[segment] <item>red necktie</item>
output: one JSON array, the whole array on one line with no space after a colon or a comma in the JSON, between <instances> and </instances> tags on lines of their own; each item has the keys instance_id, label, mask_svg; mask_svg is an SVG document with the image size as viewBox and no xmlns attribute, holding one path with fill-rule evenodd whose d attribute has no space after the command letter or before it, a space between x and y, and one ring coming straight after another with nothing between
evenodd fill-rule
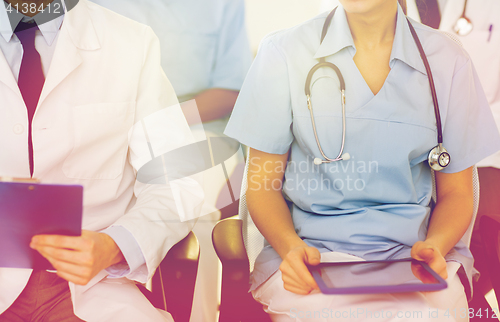
<instances>
[{"instance_id":1,"label":"red necktie","mask_svg":"<svg viewBox=\"0 0 500 322\"><path fill-rule=\"evenodd\" d=\"M35 50L35 34L38 29L35 23L28 23L20 22L16 28L15 33L19 39L23 47L23 54L18 81L18 85L27 108L28 118L28 141L30 173L33 176L34 167L34 163L31 125L32 121L44 83L44 77L39 53Z\"/></svg>"}]
</instances>

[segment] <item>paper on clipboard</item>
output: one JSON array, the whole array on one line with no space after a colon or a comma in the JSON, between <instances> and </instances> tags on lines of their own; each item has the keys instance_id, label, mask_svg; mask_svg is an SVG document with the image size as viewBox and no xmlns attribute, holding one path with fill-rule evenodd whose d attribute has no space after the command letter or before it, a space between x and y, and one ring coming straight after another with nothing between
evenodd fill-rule
<instances>
[{"instance_id":1,"label":"paper on clipboard","mask_svg":"<svg viewBox=\"0 0 500 322\"><path fill-rule=\"evenodd\" d=\"M0 267L44 269L53 269L50 263L37 252L29 247L31 239L34 235L43 234L52 234L77 236L81 234L83 200L83 187L78 185L37 184L33 179L12 179L0 178Z\"/></svg>"}]
</instances>

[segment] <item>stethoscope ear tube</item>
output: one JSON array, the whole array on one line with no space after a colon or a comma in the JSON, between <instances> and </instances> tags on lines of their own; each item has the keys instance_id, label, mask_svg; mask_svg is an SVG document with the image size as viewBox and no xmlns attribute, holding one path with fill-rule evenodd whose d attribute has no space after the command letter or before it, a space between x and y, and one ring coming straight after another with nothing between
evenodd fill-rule
<instances>
[{"instance_id":1,"label":"stethoscope ear tube","mask_svg":"<svg viewBox=\"0 0 500 322\"><path fill-rule=\"evenodd\" d=\"M323 56L317 64L312 67L307 76L305 86L305 93L306 95L308 108L310 112L312 126L316 142L321 154L324 159L314 158L314 164L319 165L336 161L345 160L349 160L351 156L347 153L343 153L345 143L346 127L345 102L345 81L339 69L335 64L327 62ZM329 158L322 149L317 133L311 99L311 86L312 78L316 71L323 67L330 68L334 70L339 80L340 86L342 110L342 144L338 156L334 159ZM320 42L321 44L325 37L333 17L337 8L334 8L327 17L323 27Z\"/></svg>"},{"instance_id":2,"label":"stethoscope ear tube","mask_svg":"<svg viewBox=\"0 0 500 322\"><path fill-rule=\"evenodd\" d=\"M325 67L330 68L334 70L339 80L340 84L340 92L344 91L345 93L345 82L343 77L339 69L335 64L328 62L324 61L320 61L320 62L313 66L311 70L309 72L306 79L305 88L305 92L306 96L311 96L311 84L312 78L316 71L321 68Z\"/></svg>"},{"instance_id":3,"label":"stethoscope ear tube","mask_svg":"<svg viewBox=\"0 0 500 322\"><path fill-rule=\"evenodd\" d=\"M407 17L408 24L412 35L414 39L425 67L428 78L433 102L436 121L437 131L437 136L438 144L442 144L443 142L442 130L440 113L435 86L431 70L426 56L422 46L414 28L410 22Z\"/></svg>"}]
</instances>

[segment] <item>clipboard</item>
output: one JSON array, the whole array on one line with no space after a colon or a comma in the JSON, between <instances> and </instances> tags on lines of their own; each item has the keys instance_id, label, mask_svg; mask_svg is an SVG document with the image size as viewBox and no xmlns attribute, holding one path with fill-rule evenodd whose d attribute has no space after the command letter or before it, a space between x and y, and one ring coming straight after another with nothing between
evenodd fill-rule
<instances>
[{"instance_id":1,"label":"clipboard","mask_svg":"<svg viewBox=\"0 0 500 322\"><path fill-rule=\"evenodd\" d=\"M0 201L0 267L19 268L30 268L38 270L53 269L52 265L36 251L29 247L32 236L40 234L52 234L74 236L81 236L83 201L83 187L79 185L40 184L31 179L0 178Z\"/></svg>"}]
</instances>

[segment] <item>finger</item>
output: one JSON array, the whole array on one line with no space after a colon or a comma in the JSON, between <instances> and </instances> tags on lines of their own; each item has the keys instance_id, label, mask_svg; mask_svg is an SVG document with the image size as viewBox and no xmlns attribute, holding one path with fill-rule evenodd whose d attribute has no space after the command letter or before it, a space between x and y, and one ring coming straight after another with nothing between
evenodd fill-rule
<instances>
[{"instance_id":1,"label":"finger","mask_svg":"<svg viewBox=\"0 0 500 322\"><path fill-rule=\"evenodd\" d=\"M48 246L60 248L63 248L79 250L83 249L86 244L84 239L80 237L69 236L55 235L37 235L32 238L30 246L33 248L39 246Z\"/></svg>"},{"instance_id":2,"label":"finger","mask_svg":"<svg viewBox=\"0 0 500 322\"><path fill-rule=\"evenodd\" d=\"M436 257L438 258L433 259L429 264L430 267L444 279L445 279L448 277L447 270L447 265L445 260L441 257Z\"/></svg>"},{"instance_id":3,"label":"finger","mask_svg":"<svg viewBox=\"0 0 500 322\"><path fill-rule=\"evenodd\" d=\"M298 259L291 262L290 263L291 266L297 275L299 279L306 283L308 286L314 289L319 289L315 281L304 262L305 258L298 258Z\"/></svg>"},{"instance_id":4,"label":"finger","mask_svg":"<svg viewBox=\"0 0 500 322\"><path fill-rule=\"evenodd\" d=\"M420 266L421 265L412 263L411 266L411 270L414 276L416 277L420 280L425 283L422 279L421 276Z\"/></svg>"},{"instance_id":5,"label":"finger","mask_svg":"<svg viewBox=\"0 0 500 322\"><path fill-rule=\"evenodd\" d=\"M43 246L34 248L41 254L45 257L49 257L59 261L62 261L79 265L86 266L93 266L93 261L90 254L81 252L80 251L70 250L62 248L58 248L46 246Z\"/></svg>"},{"instance_id":6,"label":"finger","mask_svg":"<svg viewBox=\"0 0 500 322\"><path fill-rule=\"evenodd\" d=\"M306 290L305 290L301 288L297 288L293 286L289 285L285 283L284 282L284 286L285 290L292 292L296 294L302 295L306 295L310 293L312 289Z\"/></svg>"},{"instance_id":7,"label":"finger","mask_svg":"<svg viewBox=\"0 0 500 322\"><path fill-rule=\"evenodd\" d=\"M304 290L305 291L311 291L312 289L312 288L304 283L302 283L298 282L296 278L292 278L290 275L286 274L282 274L282 279L284 283L285 284L291 286L295 288Z\"/></svg>"},{"instance_id":8,"label":"finger","mask_svg":"<svg viewBox=\"0 0 500 322\"><path fill-rule=\"evenodd\" d=\"M420 261L424 261L428 264L430 268L444 279L448 277L446 261L439 252L432 248L427 246L423 246L426 248L422 248L414 253L412 248L412 257Z\"/></svg>"},{"instance_id":9,"label":"finger","mask_svg":"<svg viewBox=\"0 0 500 322\"><path fill-rule=\"evenodd\" d=\"M448 277L448 273L446 268L440 275L442 278L446 280Z\"/></svg>"},{"instance_id":10,"label":"finger","mask_svg":"<svg viewBox=\"0 0 500 322\"><path fill-rule=\"evenodd\" d=\"M415 259L417 259L418 253L421 249L426 247L426 244L421 241L418 241L412 246L411 251L411 257Z\"/></svg>"},{"instance_id":11,"label":"finger","mask_svg":"<svg viewBox=\"0 0 500 322\"><path fill-rule=\"evenodd\" d=\"M419 264L412 264L411 269L414 275L415 276L421 281L425 284L430 284L435 283L435 278L423 267Z\"/></svg>"},{"instance_id":12,"label":"finger","mask_svg":"<svg viewBox=\"0 0 500 322\"><path fill-rule=\"evenodd\" d=\"M291 266L289 262L284 260L280 266L280 268L283 277L285 276L290 279L288 280L293 280L296 285L300 288L306 289L310 288L305 281L302 280Z\"/></svg>"},{"instance_id":13,"label":"finger","mask_svg":"<svg viewBox=\"0 0 500 322\"><path fill-rule=\"evenodd\" d=\"M318 265L320 262L321 257L320 253L318 249L313 247L308 247L310 248L305 248L306 258L306 263L308 263L310 265Z\"/></svg>"},{"instance_id":14,"label":"finger","mask_svg":"<svg viewBox=\"0 0 500 322\"><path fill-rule=\"evenodd\" d=\"M91 267L84 267L77 265L69 263L58 261L53 261L52 263L54 267L57 271L58 272L71 275L85 280L88 281L93 278L95 274L94 275L93 271Z\"/></svg>"},{"instance_id":15,"label":"finger","mask_svg":"<svg viewBox=\"0 0 500 322\"><path fill-rule=\"evenodd\" d=\"M423 248L417 251L419 252L416 254L417 260L425 261L426 263L430 263L435 258L436 254L433 248Z\"/></svg>"},{"instance_id":16,"label":"finger","mask_svg":"<svg viewBox=\"0 0 500 322\"><path fill-rule=\"evenodd\" d=\"M69 273L63 272L59 272L58 270L57 275L60 277L64 279L69 282L71 282L78 285L87 285L90 280L83 278L79 276L73 275Z\"/></svg>"},{"instance_id":17,"label":"finger","mask_svg":"<svg viewBox=\"0 0 500 322\"><path fill-rule=\"evenodd\" d=\"M57 270L56 266L57 267L60 267L61 262L58 261L50 257L45 257L50 263L57 271L57 275L69 282L72 282L79 285L86 285L90 280L89 278L85 278L81 276L75 275L72 274L63 270Z\"/></svg>"}]
</instances>

